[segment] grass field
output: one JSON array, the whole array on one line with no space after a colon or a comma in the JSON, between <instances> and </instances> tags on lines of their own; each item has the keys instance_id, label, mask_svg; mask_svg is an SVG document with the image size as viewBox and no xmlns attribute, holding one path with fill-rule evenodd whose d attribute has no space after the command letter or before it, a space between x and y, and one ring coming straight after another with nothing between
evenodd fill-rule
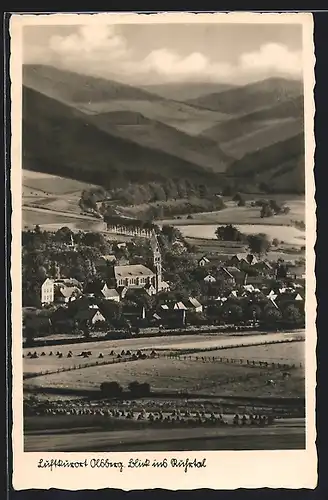
<instances>
[{"instance_id":1,"label":"grass field","mask_svg":"<svg viewBox=\"0 0 328 500\"><path fill-rule=\"evenodd\" d=\"M264 361L278 363L296 364L304 363L305 355L305 342L298 342L284 343L243 347L234 347L227 349L229 350L221 351L215 350L206 352L205 355L219 357L223 356L235 359L252 360ZM202 355L202 352L196 352L192 355Z\"/></svg>"},{"instance_id":2,"label":"grass field","mask_svg":"<svg viewBox=\"0 0 328 500\"><path fill-rule=\"evenodd\" d=\"M103 231L104 227L103 222L98 219L94 219L86 216L84 217L74 213L70 214L57 212L53 210L45 210L29 207L23 207L22 212L23 228L33 228L37 223L43 230L54 231L64 226L68 227L73 231L85 230L86 231Z\"/></svg>"},{"instance_id":3,"label":"grass field","mask_svg":"<svg viewBox=\"0 0 328 500\"><path fill-rule=\"evenodd\" d=\"M297 196L284 198L280 195L270 195L270 197L282 203L286 203L290 208L289 214L282 214L267 218L260 218L260 207L251 207L248 200L246 207L238 207L235 202L230 200L225 200L226 208L220 211L193 214L191 219L187 219L187 215L177 219L168 219L159 221L159 225L168 224L176 226L182 233L184 237L190 238L190 242L205 251L215 251L219 253L229 253L231 252L220 248L220 244L216 240L215 231L218 225L223 224L231 224L235 226L242 232L246 234L265 233L271 240L276 238L281 244L275 253L277 256L268 256L274 259L287 251L292 251L293 246L296 250L305 245L305 231L299 229L294 226L294 222L305 222L305 198ZM256 199L261 197L252 195L252 199ZM207 238L210 243L205 243ZM261 198L266 197L262 195Z\"/></svg>"},{"instance_id":4,"label":"grass field","mask_svg":"<svg viewBox=\"0 0 328 500\"><path fill-rule=\"evenodd\" d=\"M138 338L132 339L99 341L48 347L24 348L23 353L25 356L23 360L23 365L24 373L34 373L41 372L45 370L64 368L80 364L87 364L97 360L99 353L104 354L104 360L111 360L110 353L112 349L118 354L124 349L135 353L138 349L145 350L161 350L174 351L195 350L208 349L227 345L231 346L242 343L244 344L248 343L253 344L263 341L287 340L296 336L304 336L304 331L289 333L272 333L261 335L256 335L248 333L241 336L218 334L208 335L204 334L200 335L192 335ZM82 351L91 351L92 355L89 359L85 359L78 356ZM30 359L26 357L29 351L38 353L39 358L35 359ZM54 355L58 349L63 354L63 358L48 355L52 351ZM72 351L73 357L67 358L68 351ZM46 356L40 356L42 352L45 352Z\"/></svg>"},{"instance_id":5,"label":"grass field","mask_svg":"<svg viewBox=\"0 0 328 500\"><path fill-rule=\"evenodd\" d=\"M159 358L134 361L104 366L97 366L55 374L42 376L28 380L28 387L51 387L84 390L97 389L103 381L117 380L123 387L127 387L129 383L135 380L142 382L148 382L154 390L187 390L194 393L201 394L225 395L280 396L291 397L304 396L304 373L302 369L293 369L293 376L285 380L280 369L273 372L270 368L241 366L217 362L213 363L204 363L199 361L181 360ZM267 385L267 380L274 380L275 386Z\"/></svg>"},{"instance_id":6,"label":"grass field","mask_svg":"<svg viewBox=\"0 0 328 500\"><path fill-rule=\"evenodd\" d=\"M53 195L65 195L80 192L85 189L89 189L96 186L95 185L89 184L72 179L38 172L31 171L23 169L22 174L22 181L23 187L37 193L41 192Z\"/></svg>"},{"instance_id":7,"label":"grass field","mask_svg":"<svg viewBox=\"0 0 328 500\"><path fill-rule=\"evenodd\" d=\"M290 245L297 246L305 246L305 231L302 231L294 227L275 225L253 224L254 225L246 224L234 224L240 231L247 235L261 233L266 234L270 240L276 239ZM179 229L183 235L187 237L206 238L215 239L215 232L218 226L210 224L200 224L202 225L193 224L191 225L179 225Z\"/></svg>"},{"instance_id":8,"label":"grass field","mask_svg":"<svg viewBox=\"0 0 328 500\"><path fill-rule=\"evenodd\" d=\"M224 200L227 207L220 211L208 212L193 214L191 219L182 216L181 219L167 219L159 222L160 224L169 223L178 226L184 225L220 223L225 224L237 224L242 225L246 224L269 225L288 226L292 224L292 221L305 221L305 198L298 196L291 196L287 195L283 197L280 195L250 195L252 200L267 198L274 199L278 202L286 204L290 209L289 214L282 214L262 219L260 216L260 207L251 207L248 199L246 207L240 207L229 198Z\"/></svg>"},{"instance_id":9,"label":"grass field","mask_svg":"<svg viewBox=\"0 0 328 500\"><path fill-rule=\"evenodd\" d=\"M81 210L79 206L79 201L83 190L96 186L71 179L53 175L24 170L22 172L22 201L23 207L34 207L56 212L67 212L73 214L80 214ZM39 223L34 221L38 218L34 212L27 214L23 211L23 223L28 224L32 217L32 226ZM45 217L52 223L57 223L56 217L57 213L54 214L50 213L45 213Z\"/></svg>"}]
</instances>

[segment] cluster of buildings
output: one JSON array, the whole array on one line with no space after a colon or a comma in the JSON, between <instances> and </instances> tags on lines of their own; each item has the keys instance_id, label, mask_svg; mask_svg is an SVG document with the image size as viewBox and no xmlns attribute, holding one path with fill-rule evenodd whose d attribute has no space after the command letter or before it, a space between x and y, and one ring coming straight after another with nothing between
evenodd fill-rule
<instances>
[{"instance_id":1,"label":"cluster of buildings","mask_svg":"<svg viewBox=\"0 0 328 500\"><path fill-rule=\"evenodd\" d=\"M109 263L112 275L108 277L107 282L97 280L94 282L88 283L83 286L75 280L70 278L60 279L56 279L48 278L42 283L40 291L40 300L42 305L58 304L71 302L83 296L100 298L117 302L124 298L129 290L141 290L145 292L150 296L155 295L160 292L169 289L169 284L163 280L162 271L162 257L157 237L154 232L150 240L151 244L153 260L153 265L151 269L141 264L132 264L119 262L119 266L115 264L116 260L114 255L104 255L96 266L107 268Z\"/></svg>"}]
</instances>

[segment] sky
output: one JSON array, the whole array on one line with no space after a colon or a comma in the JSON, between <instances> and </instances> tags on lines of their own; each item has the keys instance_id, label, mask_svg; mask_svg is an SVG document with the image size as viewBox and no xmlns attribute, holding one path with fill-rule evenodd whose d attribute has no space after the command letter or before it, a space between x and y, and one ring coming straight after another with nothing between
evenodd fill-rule
<instances>
[{"instance_id":1,"label":"sky","mask_svg":"<svg viewBox=\"0 0 328 500\"><path fill-rule=\"evenodd\" d=\"M174 24L129 24L57 26L25 26L23 37L23 52L24 63L48 64L78 72L109 78L134 85L159 84L169 82L203 81L241 84L274 76L283 76L293 78L300 78L302 74L302 26L295 24Z\"/></svg>"}]
</instances>

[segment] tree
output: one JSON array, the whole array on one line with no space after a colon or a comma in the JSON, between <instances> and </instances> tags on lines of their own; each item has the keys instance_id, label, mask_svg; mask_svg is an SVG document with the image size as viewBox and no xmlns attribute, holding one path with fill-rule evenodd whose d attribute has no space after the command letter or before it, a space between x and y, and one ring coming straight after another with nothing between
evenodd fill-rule
<instances>
[{"instance_id":1,"label":"tree","mask_svg":"<svg viewBox=\"0 0 328 500\"><path fill-rule=\"evenodd\" d=\"M269 306L264 309L264 321L269 325L274 325L278 323L281 320L282 316L280 311L274 307L270 306Z\"/></svg>"},{"instance_id":2,"label":"tree","mask_svg":"<svg viewBox=\"0 0 328 500\"><path fill-rule=\"evenodd\" d=\"M233 196L232 200L236 202L238 205L239 206L245 206L245 198L243 196L240 192L238 192Z\"/></svg>"},{"instance_id":3,"label":"tree","mask_svg":"<svg viewBox=\"0 0 328 500\"><path fill-rule=\"evenodd\" d=\"M139 383L138 381L134 381L130 383L129 382L128 388L131 393L134 397L144 397L149 395L151 391L151 388L149 383Z\"/></svg>"},{"instance_id":4,"label":"tree","mask_svg":"<svg viewBox=\"0 0 328 500\"><path fill-rule=\"evenodd\" d=\"M242 307L236 304L225 303L223 307L222 314L222 318L230 323L237 323L241 321L243 317L243 312Z\"/></svg>"},{"instance_id":5,"label":"tree","mask_svg":"<svg viewBox=\"0 0 328 500\"><path fill-rule=\"evenodd\" d=\"M248 243L250 251L260 257L267 253L270 250L271 244L266 235L260 233L260 234L248 236Z\"/></svg>"},{"instance_id":6,"label":"tree","mask_svg":"<svg viewBox=\"0 0 328 500\"><path fill-rule=\"evenodd\" d=\"M69 243L71 242L71 238L73 235L73 233L70 228L66 227L62 227L56 231L55 236L56 241L62 242L65 243Z\"/></svg>"},{"instance_id":7,"label":"tree","mask_svg":"<svg viewBox=\"0 0 328 500\"><path fill-rule=\"evenodd\" d=\"M245 237L238 229L230 224L224 226L220 226L216 229L215 234L217 238L218 239L222 241L244 241Z\"/></svg>"},{"instance_id":8,"label":"tree","mask_svg":"<svg viewBox=\"0 0 328 500\"><path fill-rule=\"evenodd\" d=\"M274 210L270 207L271 206L266 204L262 206L260 214L261 218L270 217L274 215Z\"/></svg>"},{"instance_id":9,"label":"tree","mask_svg":"<svg viewBox=\"0 0 328 500\"><path fill-rule=\"evenodd\" d=\"M283 311L283 319L288 323L294 325L299 325L302 321L304 319L303 316L300 311L294 304L289 304Z\"/></svg>"},{"instance_id":10,"label":"tree","mask_svg":"<svg viewBox=\"0 0 328 500\"><path fill-rule=\"evenodd\" d=\"M123 390L121 386L118 382L112 381L114 382L103 382L100 387L101 392L104 397L118 397L122 395Z\"/></svg>"}]
</instances>

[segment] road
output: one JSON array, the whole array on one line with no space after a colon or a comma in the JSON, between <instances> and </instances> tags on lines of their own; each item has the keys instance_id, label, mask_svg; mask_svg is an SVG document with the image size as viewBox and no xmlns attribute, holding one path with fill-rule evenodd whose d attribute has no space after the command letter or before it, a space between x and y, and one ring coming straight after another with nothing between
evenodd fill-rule
<instances>
[{"instance_id":1,"label":"road","mask_svg":"<svg viewBox=\"0 0 328 500\"><path fill-rule=\"evenodd\" d=\"M189 429L182 428L164 429L140 429L117 431L107 431L96 429L66 429L34 432L30 431L25 434L25 452L83 452L134 451L217 450L286 449L303 449L305 445L305 419L285 419L279 421L271 426L261 427L229 427L207 428L201 427Z\"/></svg>"}]
</instances>

